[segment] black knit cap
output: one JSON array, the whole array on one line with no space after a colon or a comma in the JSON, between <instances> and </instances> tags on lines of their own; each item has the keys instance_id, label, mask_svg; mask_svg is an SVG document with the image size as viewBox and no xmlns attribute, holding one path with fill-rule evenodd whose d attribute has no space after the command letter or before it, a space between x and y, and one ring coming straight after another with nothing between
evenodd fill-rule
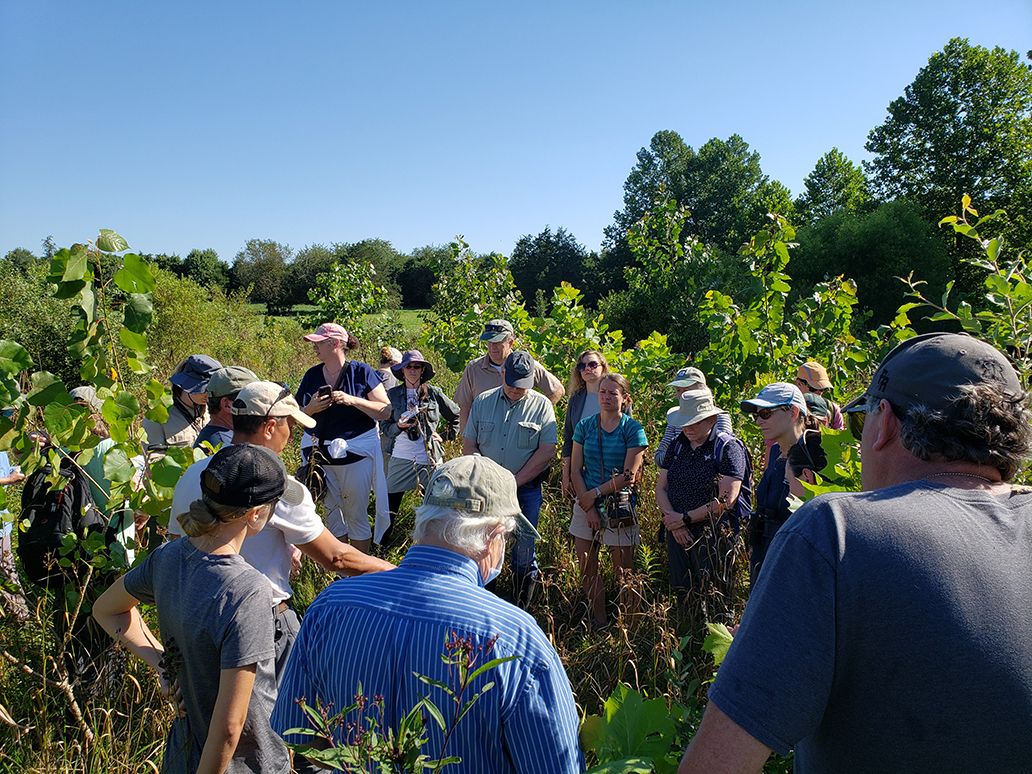
<instances>
[{"instance_id":1,"label":"black knit cap","mask_svg":"<svg viewBox=\"0 0 1032 774\"><path fill-rule=\"evenodd\" d=\"M252 444L237 444L223 447L213 457L201 475L201 488L204 495L219 504L232 507L253 507L265 504L283 497L290 481L281 459L272 450Z\"/></svg>"}]
</instances>

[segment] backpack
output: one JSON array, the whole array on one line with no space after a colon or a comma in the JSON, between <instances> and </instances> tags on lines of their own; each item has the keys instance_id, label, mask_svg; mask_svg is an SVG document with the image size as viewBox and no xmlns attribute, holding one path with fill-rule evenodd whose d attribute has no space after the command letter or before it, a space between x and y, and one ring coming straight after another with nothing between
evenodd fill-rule
<instances>
[{"instance_id":1,"label":"backpack","mask_svg":"<svg viewBox=\"0 0 1032 774\"><path fill-rule=\"evenodd\" d=\"M721 459L726 445L730 442L740 444L745 453L746 467L739 494L728 516L729 521L736 537L739 533L743 525L748 525L752 509L754 496L753 467L751 456L748 449L740 439L728 433L719 433L714 441L713 460L718 463ZM680 452L683 437L680 433L675 440L672 458L676 458Z\"/></svg>"},{"instance_id":2,"label":"backpack","mask_svg":"<svg viewBox=\"0 0 1032 774\"><path fill-rule=\"evenodd\" d=\"M51 489L47 478L53 469L49 464L31 474L25 481L22 497L22 520L28 520L29 526L19 535L17 551L27 577L35 584L45 588L59 588L68 581L78 579L90 561L82 546L77 546L73 552L64 557L61 552L64 536L74 533L81 542L89 533L105 530L107 520L98 509L92 496L87 476L72 458L62 457L59 474L64 480L63 488ZM61 559L68 559L63 567Z\"/></svg>"}]
</instances>

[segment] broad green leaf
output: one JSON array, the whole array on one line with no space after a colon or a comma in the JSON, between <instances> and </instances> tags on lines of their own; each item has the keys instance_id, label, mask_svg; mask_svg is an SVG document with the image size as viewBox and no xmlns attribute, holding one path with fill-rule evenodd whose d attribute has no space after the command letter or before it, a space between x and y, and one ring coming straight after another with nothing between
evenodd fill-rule
<instances>
[{"instance_id":1,"label":"broad green leaf","mask_svg":"<svg viewBox=\"0 0 1032 774\"><path fill-rule=\"evenodd\" d=\"M110 449L104 457L103 468L105 477L114 484L131 481L136 471L135 467L127 457L125 452L122 448L115 446Z\"/></svg>"},{"instance_id":2,"label":"broad green leaf","mask_svg":"<svg viewBox=\"0 0 1032 774\"><path fill-rule=\"evenodd\" d=\"M135 293L144 294L152 292L156 287L153 274L147 262L136 254L127 254L123 259L123 266L115 275L114 280L116 285L127 293Z\"/></svg>"},{"instance_id":3,"label":"broad green leaf","mask_svg":"<svg viewBox=\"0 0 1032 774\"><path fill-rule=\"evenodd\" d=\"M132 293L124 309L124 323L126 328L135 333L143 334L152 321L153 313L153 303L148 296L138 293Z\"/></svg>"},{"instance_id":4,"label":"broad green leaf","mask_svg":"<svg viewBox=\"0 0 1032 774\"><path fill-rule=\"evenodd\" d=\"M140 412L140 405L134 394L127 392L118 392L112 397L107 398L103 404L102 411L105 421L109 424L124 424L131 423Z\"/></svg>"},{"instance_id":5,"label":"broad green leaf","mask_svg":"<svg viewBox=\"0 0 1032 774\"><path fill-rule=\"evenodd\" d=\"M21 344L8 340L0 340L0 369L16 376L20 371L29 370L34 367L34 363L31 357Z\"/></svg>"},{"instance_id":6,"label":"broad green leaf","mask_svg":"<svg viewBox=\"0 0 1032 774\"><path fill-rule=\"evenodd\" d=\"M707 623L706 626L710 633L706 638L702 646L703 651L710 652L714 659L715 666L719 668L733 639L733 637L727 627L723 624L717 624Z\"/></svg>"},{"instance_id":7,"label":"broad green leaf","mask_svg":"<svg viewBox=\"0 0 1032 774\"><path fill-rule=\"evenodd\" d=\"M55 401L46 405L44 409L44 424L51 436L57 439L64 445L70 445L66 437L77 419L88 413L88 409L84 406L75 403L63 404L58 401Z\"/></svg>"},{"instance_id":8,"label":"broad green leaf","mask_svg":"<svg viewBox=\"0 0 1032 774\"><path fill-rule=\"evenodd\" d=\"M95 321L96 313L96 298L94 293L92 281L87 281L85 285L79 293L76 301L87 324L91 324Z\"/></svg>"},{"instance_id":9,"label":"broad green leaf","mask_svg":"<svg viewBox=\"0 0 1032 774\"><path fill-rule=\"evenodd\" d=\"M48 372L37 372L32 375L33 387L25 398L29 404L35 406L46 406L51 403L58 402L66 406L75 400L68 394L62 381Z\"/></svg>"},{"instance_id":10,"label":"broad green leaf","mask_svg":"<svg viewBox=\"0 0 1032 774\"><path fill-rule=\"evenodd\" d=\"M135 352L145 352L147 348L147 340L145 334L141 333L135 333L126 328L121 328L118 335L121 343L128 349Z\"/></svg>"},{"instance_id":11,"label":"broad green leaf","mask_svg":"<svg viewBox=\"0 0 1032 774\"><path fill-rule=\"evenodd\" d=\"M112 230L106 229L101 229L98 237L97 244L98 248L103 251L112 253L119 252L129 249L129 246L125 239Z\"/></svg>"},{"instance_id":12,"label":"broad green leaf","mask_svg":"<svg viewBox=\"0 0 1032 774\"><path fill-rule=\"evenodd\" d=\"M65 282L72 282L85 280L88 270L88 249L85 245L77 244L71 248L60 279Z\"/></svg>"},{"instance_id":13,"label":"broad green leaf","mask_svg":"<svg viewBox=\"0 0 1032 774\"><path fill-rule=\"evenodd\" d=\"M168 455L167 455L151 465L151 475L155 483L161 486L173 488L178 481L182 474L183 470L182 466Z\"/></svg>"},{"instance_id":14,"label":"broad green leaf","mask_svg":"<svg viewBox=\"0 0 1032 774\"><path fill-rule=\"evenodd\" d=\"M602 717L594 715L586 715L579 729L579 735L581 748L585 751L596 751L601 747L604 742L605 738L603 731L603 721Z\"/></svg>"}]
</instances>

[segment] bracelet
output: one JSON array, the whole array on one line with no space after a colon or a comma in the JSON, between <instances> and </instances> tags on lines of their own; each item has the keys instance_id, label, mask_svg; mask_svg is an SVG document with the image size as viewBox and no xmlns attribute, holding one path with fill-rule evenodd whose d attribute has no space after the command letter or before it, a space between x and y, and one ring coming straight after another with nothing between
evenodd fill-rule
<instances>
[{"instance_id":1,"label":"bracelet","mask_svg":"<svg viewBox=\"0 0 1032 774\"><path fill-rule=\"evenodd\" d=\"M600 498L602 495L598 486L595 490L596 496L598 498Z\"/></svg>"}]
</instances>

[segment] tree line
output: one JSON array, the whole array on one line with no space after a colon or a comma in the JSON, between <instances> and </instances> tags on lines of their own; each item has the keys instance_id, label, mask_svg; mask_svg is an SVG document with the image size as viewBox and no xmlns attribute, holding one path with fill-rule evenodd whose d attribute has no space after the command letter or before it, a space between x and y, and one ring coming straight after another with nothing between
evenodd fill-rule
<instances>
[{"instance_id":1,"label":"tree line","mask_svg":"<svg viewBox=\"0 0 1032 774\"><path fill-rule=\"evenodd\" d=\"M623 187L623 205L605 230L601 250L589 251L562 226L520 237L507 260L515 284L532 314L548 315L552 289L565 281L583 291L585 303L634 340L654 330L667 333L677 351L692 353L706 336L678 318L678 309L697 304L709 289L733 296L749 281L749 269L738 255L745 240L768 224L771 213L783 216L798 227L791 268L796 298L809 294L818 283L842 275L857 282L860 306L872 327L891 319L908 290L898 277L923 281L928 295L940 295L951 282L954 301L977 304L983 276L964 259L976 248L936 225L967 194L982 211L1006 210L1005 238L1017 248L1032 247L1032 68L1014 51L972 45L957 37L933 55L900 97L888 104L886 120L868 133L866 146L873 158L858 165L834 147L824 154L804 181L804 191L794 199L787 187L763 173L760 156L741 136L714 138L694 150L675 130L658 131L640 151ZM385 239L308 245L297 251L272 239L250 239L228 265L211 249L193 250L185 257L161 254L148 256L156 266L205 286L239 293L281 315L296 305L310 303L309 292L335 264L372 265L393 307L426 308L434 303L431 288L437 276L455 269L456 253L446 245L429 245L402 255ZM461 260L480 262L487 272L500 256L464 251ZM21 248L6 257L21 266L35 256ZM55 249L50 238L44 244L44 257Z\"/></svg>"}]
</instances>

